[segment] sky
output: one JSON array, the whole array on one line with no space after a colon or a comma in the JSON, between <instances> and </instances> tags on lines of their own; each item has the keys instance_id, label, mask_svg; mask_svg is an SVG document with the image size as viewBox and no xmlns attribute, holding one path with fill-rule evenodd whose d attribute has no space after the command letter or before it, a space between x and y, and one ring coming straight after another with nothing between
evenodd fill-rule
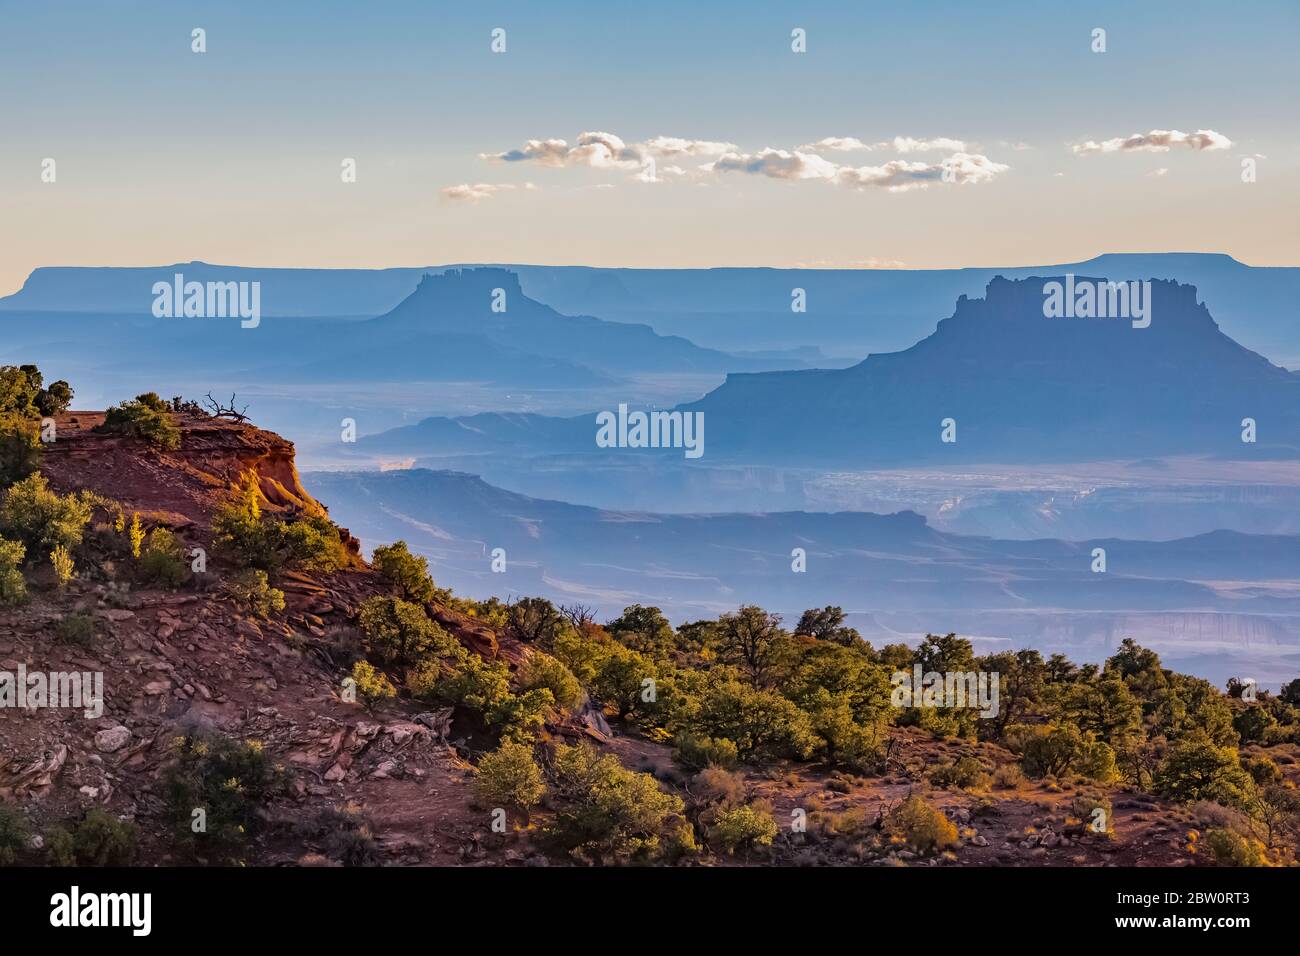
<instances>
[{"instance_id":1,"label":"sky","mask_svg":"<svg viewBox=\"0 0 1300 956\"><path fill-rule=\"evenodd\" d=\"M378 267L486 261L653 267L766 266L937 268L1067 263L1106 252L1221 251L1253 265L1300 265L1300 97L1300 4L1293 2L906 2L786 3L407 2L41 3L0 0L0 295L15 291L34 268L47 265L153 265L196 260L249 266ZM203 30L207 52L193 52L195 28ZM805 53L792 50L794 30L803 30ZM504 30L504 53L491 49L496 29ZM1096 29L1105 30L1105 52L1094 52ZM348 159L355 161L355 182L343 181Z\"/></svg>"}]
</instances>

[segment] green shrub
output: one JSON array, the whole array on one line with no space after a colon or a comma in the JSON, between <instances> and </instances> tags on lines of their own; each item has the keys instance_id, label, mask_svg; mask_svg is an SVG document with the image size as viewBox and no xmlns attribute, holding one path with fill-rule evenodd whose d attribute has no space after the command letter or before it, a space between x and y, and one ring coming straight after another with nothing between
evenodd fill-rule
<instances>
[{"instance_id":1,"label":"green shrub","mask_svg":"<svg viewBox=\"0 0 1300 956\"><path fill-rule=\"evenodd\" d=\"M607 649L614 642L594 636L588 631L581 632L574 628L567 628L560 631L555 640L550 652L567 667L578 679L601 702L608 703L606 696L598 692L593 685L597 669L603 662Z\"/></svg>"},{"instance_id":2,"label":"green shrub","mask_svg":"<svg viewBox=\"0 0 1300 956\"><path fill-rule=\"evenodd\" d=\"M1079 749L1082 745L1082 736L1077 727L1071 724L1057 726L1028 728L1029 733L1023 741L1015 741L1021 753L1023 769L1031 777L1059 776L1068 772L1078 758Z\"/></svg>"},{"instance_id":3,"label":"green shrub","mask_svg":"<svg viewBox=\"0 0 1300 956\"><path fill-rule=\"evenodd\" d=\"M159 527L151 531L142 547L139 562L140 573L147 580L169 587L176 587L184 583L188 577L189 571L182 545L170 530Z\"/></svg>"},{"instance_id":4,"label":"green shrub","mask_svg":"<svg viewBox=\"0 0 1300 956\"><path fill-rule=\"evenodd\" d=\"M915 794L910 796L890 812L884 820L883 829L892 842L905 844L917 853L926 853L941 850L956 845L958 841L956 826L920 796Z\"/></svg>"},{"instance_id":5,"label":"green shrub","mask_svg":"<svg viewBox=\"0 0 1300 956\"><path fill-rule=\"evenodd\" d=\"M85 527L90 520L97 498L85 492L63 496L52 490L44 476L38 473L32 475L9 488L0 504L0 534L21 541L32 555L48 555L57 545L74 551L81 544Z\"/></svg>"},{"instance_id":6,"label":"green shrub","mask_svg":"<svg viewBox=\"0 0 1300 956\"><path fill-rule=\"evenodd\" d=\"M623 614L606 625L606 630L625 646L652 657L666 657L676 646L676 636L671 626L658 607L633 605L624 609Z\"/></svg>"},{"instance_id":7,"label":"green shrub","mask_svg":"<svg viewBox=\"0 0 1300 956\"><path fill-rule=\"evenodd\" d=\"M940 767L931 772L929 779L936 786L946 789L986 790L992 781L976 758L969 756L962 756L952 763Z\"/></svg>"},{"instance_id":8,"label":"green shrub","mask_svg":"<svg viewBox=\"0 0 1300 956\"><path fill-rule=\"evenodd\" d=\"M1180 802L1191 802L1202 799L1215 801L1230 806L1241 806L1253 790L1253 782L1248 773L1240 767L1238 752L1233 747L1219 747L1203 738L1193 738L1174 745L1158 767L1153 780L1154 789L1161 795Z\"/></svg>"},{"instance_id":9,"label":"green shrub","mask_svg":"<svg viewBox=\"0 0 1300 956\"><path fill-rule=\"evenodd\" d=\"M252 470L243 473L231 498L217 509L212 520L216 547L242 567L262 570L273 574L288 566L326 572L337 570L347 565L351 559L336 528L326 517L317 515L288 519L264 515L261 507L262 497L258 475Z\"/></svg>"},{"instance_id":10,"label":"green shrub","mask_svg":"<svg viewBox=\"0 0 1300 956\"><path fill-rule=\"evenodd\" d=\"M104 423L101 428L104 432L141 439L163 450L174 450L180 447L180 431L173 420L170 406L164 402L153 392L138 395L136 399L124 402L107 410Z\"/></svg>"},{"instance_id":11,"label":"green shrub","mask_svg":"<svg viewBox=\"0 0 1300 956\"><path fill-rule=\"evenodd\" d=\"M614 706L620 719L644 709L647 702L643 698L647 680L657 677L657 671L653 662L641 654L613 641L602 645L599 654L593 662L594 672L589 685L592 693L601 703Z\"/></svg>"},{"instance_id":12,"label":"green shrub","mask_svg":"<svg viewBox=\"0 0 1300 956\"><path fill-rule=\"evenodd\" d=\"M1088 828L1088 832L1101 836L1113 836L1113 808L1110 800L1105 794L1084 792L1075 795L1068 804L1067 811L1069 818L1077 820Z\"/></svg>"},{"instance_id":13,"label":"green shrub","mask_svg":"<svg viewBox=\"0 0 1300 956\"><path fill-rule=\"evenodd\" d=\"M1085 733L1072 723L1062 723L1044 727L1019 725L1008 729L1008 744L1012 750L1021 753L1024 771L1031 777L1062 776L1072 772L1081 774L1099 783L1109 783L1118 779L1115 753L1108 745L1095 739L1092 733Z\"/></svg>"},{"instance_id":14,"label":"green shrub","mask_svg":"<svg viewBox=\"0 0 1300 956\"><path fill-rule=\"evenodd\" d=\"M582 704L585 696L581 685L569 669L557 659L539 651L535 652L520 665L516 674L516 685L523 692L539 688L549 688L558 709L567 714L575 712Z\"/></svg>"},{"instance_id":15,"label":"green shrub","mask_svg":"<svg viewBox=\"0 0 1300 956\"><path fill-rule=\"evenodd\" d=\"M142 555L142 548L146 534L138 513L133 513L128 529L129 544L132 557L138 560Z\"/></svg>"},{"instance_id":16,"label":"green shrub","mask_svg":"<svg viewBox=\"0 0 1300 956\"><path fill-rule=\"evenodd\" d=\"M613 755L599 753L592 747L584 743L573 746L558 745L553 761L554 787L558 805L552 834L561 845L570 849L588 849L621 857L642 857L659 848L661 838L674 829L684 808L679 798L661 791L653 776L626 770Z\"/></svg>"},{"instance_id":17,"label":"green shrub","mask_svg":"<svg viewBox=\"0 0 1300 956\"><path fill-rule=\"evenodd\" d=\"M772 845L779 828L769 812L749 805L744 805L721 811L717 816L709 831L710 838L715 838L729 854L740 848L749 849Z\"/></svg>"},{"instance_id":18,"label":"green shrub","mask_svg":"<svg viewBox=\"0 0 1300 956\"><path fill-rule=\"evenodd\" d=\"M335 571L348 566L350 557L339 535L337 528L327 517L316 515L272 522L272 536L276 541L284 563L291 567L323 572Z\"/></svg>"},{"instance_id":19,"label":"green shrub","mask_svg":"<svg viewBox=\"0 0 1300 956\"><path fill-rule=\"evenodd\" d=\"M548 688L536 688L521 694L508 693L494 707L484 711L484 716L489 725L499 728L505 738L529 742L544 725L546 715L553 710L554 700Z\"/></svg>"},{"instance_id":20,"label":"green shrub","mask_svg":"<svg viewBox=\"0 0 1300 956\"><path fill-rule=\"evenodd\" d=\"M89 647L93 642L96 627L95 618L90 612L80 611L63 617L55 625L55 633L59 640L83 647Z\"/></svg>"},{"instance_id":21,"label":"green shrub","mask_svg":"<svg viewBox=\"0 0 1300 956\"><path fill-rule=\"evenodd\" d=\"M57 586L61 589L67 586L74 577L75 564L67 548L62 544L54 546L49 555Z\"/></svg>"},{"instance_id":22,"label":"green shrub","mask_svg":"<svg viewBox=\"0 0 1300 956\"><path fill-rule=\"evenodd\" d=\"M718 650L721 659L736 666L745 672L751 684L764 685L788 643L788 635L780 627L780 617L753 605L740 607L735 613L723 614L718 621Z\"/></svg>"},{"instance_id":23,"label":"green shrub","mask_svg":"<svg viewBox=\"0 0 1300 956\"><path fill-rule=\"evenodd\" d=\"M239 573L226 584L226 590L233 600L257 616L267 617L273 612L283 611L285 604L284 592L270 586L266 572L259 570L248 570Z\"/></svg>"},{"instance_id":24,"label":"green shrub","mask_svg":"<svg viewBox=\"0 0 1300 956\"><path fill-rule=\"evenodd\" d=\"M1276 725L1266 728L1262 741L1263 746L1270 747L1290 743L1300 743L1300 725Z\"/></svg>"},{"instance_id":25,"label":"green shrub","mask_svg":"<svg viewBox=\"0 0 1300 956\"><path fill-rule=\"evenodd\" d=\"M692 782L691 792L696 802L705 806L716 806L726 808L742 805L746 797L746 786L744 777L739 773L717 766L709 766L697 773Z\"/></svg>"},{"instance_id":26,"label":"green shrub","mask_svg":"<svg viewBox=\"0 0 1300 956\"><path fill-rule=\"evenodd\" d=\"M1257 841L1246 837L1230 829L1212 829L1205 834L1203 842L1218 866L1255 867L1268 865L1264 847Z\"/></svg>"},{"instance_id":27,"label":"green shrub","mask_svg":"<svg viewBox=\"0 0 1300 956\"><path fill-rule=\"evenodd\" d=\"M727 738L713 738L705 736L697 736L688 732L683 732L676 735L674 742L674 760L686 770L701 771L709 767L731 769L739 763L739 754L735 743Z\"/></svg>"},{"instance_id":28,"label":"green shrub","mask_svg":"<svg viewBox=\"0 0 1300 956\"><path fill-rule=\"evenodd\" d=\"M407 675L407 685L415 696L424 699L434 699L476 712L487 728L498 730L505 738L523 742L529 741L544 724L546 714L554 709L554 698L548 687L537 687L516 695L511 689L509 667L501 661L490 661L467 651L448 636L449 646L455 649L455 654L427 657Z\"/></svg>"},{"instance_id":29,"label":"green shrub","mask_svg":"<svg viewBox=\"0 0 1300 956\"><path fill-rule=\"evenodd\" d=\"M1248 706L1236 713L1233 719L1233 727L1239 736L1241 743L1251 743L1263 741L1269 727L1274 726L1277 722L1273 715L1262 706Z\"/></svg>"},{"instance_id":30,"label":"green shrub","mask_svg":"<svg viewBox=\"0 0 1300 956\"><path fill-rule=\"evenodd\" d=\"M43 375L35 365L0 366L0 414L10 414L26 418L53 417L67 410L73 398L73 391L66 381L58 380L43 388Z\"/></svg>"},{"instance_id":31,"label":"green shrub","mask_svg":"<svg viewBox=\"0 0 1300 956\"><path fill-rule=\"evenodd\" d=\"M365 661L358 661L353 666L351 674L357 692L368 706L384 699L395 697L397 692L395 687L384 673Z\"/></svg>"},{"instance_id":32,"label":"green shrub","mask_svg":"<svg viewBox=\"0 0 1300 956\"><path fill-rule=\"evenodd\" d=\"M44 834L45 847L48 865L55 867L72 867L77 865L74 836L64 827L53 827Z\"/></svg>"},{"instance_id":33,"label":"green shrub","mask_svg":"<svg viewBox=\"0 0 1300 956\"><path fill-rule=\"evenodd\" d=\"M1025 783L1025 775L1019 764L1012 763L1002 765L995 770L993 777L993 788L1012 790L1017 789Z\"/></svg>"},{"instance_id":34,"label":"green shrub","mask_svg":"<svg viewBox=\"0 0 1300 956\"><path fill-rule=\"evenodd\" d=\"M1120 779L1115 752L1109 745L1101 741L1085 739L1080 748L1074 767L1075 771L1097 783L1104 784L1114 783Z\"/></svg>"},{"instance_id":35,"label":"green shrub","mask_svg":"<svg viewBox=\"0 0 1300 956\"><path fill-rule=\"evenodd\" d=\"M683 819L674 824L670 824L661 840L658 853L658 858L667 863L675 863L684 858L693 856L699 853L701 849L697 841L693 825L688 821Z\"/></svg>"},{"instance_id":36,"label":"green shrub","mask_svg":"<svg viewBox=\"0 0 1300 956\"><path fill-rule=\"evenodd\" d=\"M255 472L247 471L242 474L232 498L218 507L213 515L212 526L217 549L228 554L242 567L271 571L278 570L279 560L270 532L263 522L259 481Z\"/></svg>"},{"instance_id":37,"label":"green shrub","mask_svg":"<svg viewBox=\"0 0 1300 956\"><path fill-rule=\"evenodd\" d=\"M819 743L817 750L828 764L861 772L873 772L880 769L884 761L884 746L887 741L886 722L882 717L869 716L864 720L856 714L851 691L834 695L822 688L801 701L802 708L808 716L810 730Z\"/></svg>"},{"instance_id":38,"label":"green shrub","mask_svg":"<svg viewBox=\"0 0 1300 956\"><path fill-rule=\"evenodd\" d=\"M376 596L366 600L360 607L358 619L371 653L386 663L404 665L413 663L428 654L436 654L452 640L441 627L429 619L423 607L398 598Z\"/></svg>"},{"instance_id":39,"label":"green shrub","mask_svg":"<svg viewBox=\"0 0 1300 956\"><path fill-rule=\"evenodd\" d=\"M19 853L27 848L30 832L26 819L16 808L0 803L0 866L14 865Z\"/></svg>"},{"instance_id":40,"label":"green shrub","mask_svg":"<svg viewBox=\"0 0 1300 956\"><path fill-rule=\"evenodd\" d=\"M402 600L418 603L425 603L433 600L435 591L434 584L429 574L427 557L413 555L405 542L400 540L388 546L375 547L372 557L372 567L388 583L397 589Z\"/></svg>"},{"instance_id":41,"label":"green shrub","mask_svg":"<svg viewBox=\"0 0 1300 956\"><path fill-rule=\"evenodd\" d=\"M258 823L255 809L283 787L282 771L272 766L259 741L237 740L217 734L205 735L186 735L173 740L175 760L164 772L163 783L179 839L202 852L213 851L227 857L237 853ZM203 810L204 828L195 832L196 810Z\"/></svg>"},{"instance_id":42,"label":"green shrub","mask_svg":"<svg viewBox=\"0 0 1300 956\"><path fill-rule=\"evenodd\" d=\"M484 755L479 764L475 787L480 801L489 806L515 809L527 816L528 811L540 801L546 789L541 769L535 760L532 746L505 739L496 751Z\"/></svg>"},{"instance_id":43,"label":"green shrub","mask_svg":"<svg viewBox=\"0 0 1300 956\"><path fill-rule=\"evenodd\" d=\"M382 859L382 853L376 840L372 823L355 804L350 804L341 810L330 808L322 811L316 818L314 832L324 836L324 852L330 859L336 860L346 867L378 866Z\"/></svg>"},{"instance_id":44,"label":"green shrub","mask_svg":"<svg viewBox=\"0 0 1300 956\"><path fill-rule=\"evenodd\" d=\"M35 398L34 403L39 413L43 416L53 417L63 413L70 407L74 396L73 390L66 381L58 380L39 392Z\"/></svg>"},{"instance_id":45,"label":"green shrub","mask_svg":"<svg viewBox=\"0 0 1300 956\"><path fill-rule=\"evenodd\" d=\"M439 666L433 669L433 678L426 695L436 697L449 703L484 713L494 712L511 693L509 680L510 672L505 662L485 660L476 654L466 654L462 659L446 669Z\"/></svg>"},{"instance_id":46,"label":"green shrub","mask_svg":"<svg viewBox=\"0 0 1300 956\"><path fill-rule=\"evenodd\" d=\"M120 821L100 808L91 808L72 834L75 857L80 864L91 866L126 866L132 863L136 852L137 828L132 822Z\"/></svg>"},{"instance_id":47,"label":"green shrub","mask_svg":"<svg viewBox=\"0 0 1300 956\"><path fill-rule=\"evenodd\" d=\"M1248 758L1242 761L1242 766L1259 787L1282 781L1283 773L1275 761L1265 756L1254 758Z\"/></svg>"},{"instance_id":48,"label":"green shrub","mask_svg":"<svg viewBox=\"0 0 1300 956\"><path fill-rule=\"evenodd\" d=\"M793 703L775 691L757 689L744 682L724 676L711 681L700 696L695 709L686 719L686 730L702 737L727 738L736 744L739 760L747 762L769 760L775 758L806 759L813 750L814 742L807 715Z\"/></svg>"},{"instance_id":49,"label":"green shrub","mask_svg":"<svg viewBox=\"0 0 1300 956\"><path fill-rule=\"evenodd\" d=\"M11 366L0 366L0 412L11 413L29 417L37 415L36 400L43 383L43 376L35 365Z\"/></svg>"},{"instance_id":50,"label":"green shrub","mask_svg":"<svg viewBox=\"0 0 1300 956\"><path fill-rule=\"evenodd\" d=\"M38 421L9 412L0 412L0 489L26 478L36 472L43 446L40 440L40 426Z\"/></svg>"},{"instance_id":51,"label":"green shrub","mask_svg":"<svg viewBox=\"0 0 1300 956\"><path fill-rule=\"evenodd\" d=\"M26 584L21 568L26 549L22 543L0 538L0 605L14 606L24 603L29 599Z\"/></svg>"}]
</instances>

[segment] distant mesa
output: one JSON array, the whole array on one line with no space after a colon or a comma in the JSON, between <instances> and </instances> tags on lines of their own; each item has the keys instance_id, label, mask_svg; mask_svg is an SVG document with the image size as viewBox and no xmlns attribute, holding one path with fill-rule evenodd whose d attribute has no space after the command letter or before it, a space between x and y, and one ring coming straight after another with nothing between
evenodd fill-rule
<instances>
[{"instance_id":1,"label":"distant mesa","mask_svg":"<svg viewBox=\"0 0 1300 956\"><path fill-rule=\"evenodd\" d=\"M658 372L724 372L739 369L773 369L790 363L778 359L740 358L717 350L700 348L684 337L660 335L647 324L611 322L590 316L565 315L525 294L517 272L495 266L451 270L423 276L414 292L391 311L368 324L375 333L386 334L395 329L475 334L492 342L548 358L572 362L607 373Z\"/></svg>"},{"instance_id":2,"label":"distant mesa","mask_svg":"<svg viewBox=\"0 0 1300 956\"><path fill-rule=\"evenodd\" d=\"M954 314L939 322L933 333L904 351L874 355L849 368L731 374L716 390L680 409L706 413L710 459L793 465L860 466L948 462L1015 462L1157 457L1176 454L1300 457L1300 375L1275 365L1224 335L1192 285L1150 279L1150 325L1140 329L1125 319L1049 318L1044 315L1044 283L1067 279L1051 275L1020 279L992 278L983 298L959 297ZM594 417L557 418L480 415L470 420L433 420L372 439L373 450L419 452L421 439L431 437L476 451L497 447L544 454L593 452ZM1259 423L1256 444L1243 444L1241 422L1249 416ZM941 421L954 419L956 442L941 443Z\"/></svg>"}]
</instances>

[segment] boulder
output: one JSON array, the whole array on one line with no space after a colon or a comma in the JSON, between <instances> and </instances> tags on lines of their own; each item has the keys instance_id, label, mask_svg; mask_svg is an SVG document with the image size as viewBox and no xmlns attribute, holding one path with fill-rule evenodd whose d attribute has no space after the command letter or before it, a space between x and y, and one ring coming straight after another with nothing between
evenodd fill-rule
<instances>
[{"instance_id":1,"label":"boulder","mask_svg":"<svg viewBox=\"0 0 1300 956\"><path fill-rule=\"evenodd\" d=\"M121 749L129 743L131 736L130 730L122 725L97 732L94 738L95 748L102 753L112 753Z\"/></svg>"}]
</instances>

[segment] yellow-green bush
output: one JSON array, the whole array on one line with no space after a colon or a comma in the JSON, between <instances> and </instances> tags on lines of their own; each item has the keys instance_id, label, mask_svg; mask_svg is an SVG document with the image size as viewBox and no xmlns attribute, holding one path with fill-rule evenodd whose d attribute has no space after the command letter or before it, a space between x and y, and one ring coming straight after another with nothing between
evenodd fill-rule
<instances>
[{"instance_id":1,"label":"yellow-green bush","mask_svg":"<svg viewBox=\"0 0 1300 956\"><path fill-rule=\"evenodd\" d=\"M684 769L699 771L711 766L727 769L735 767L739 761L739 754L735 743L727 738L715 738L683 732L677 735L674 740L674 758Z\"/></svg>"},{"instance_id":2,"label":"yellow-green bush","mask_svg":"<svg viewBox=\"0 0 1300 956\"><path fill-rule=\"evenodd\" d=\"M350 675L353 681L357 692L368 706L381 700L395 697L397 692L396 688L384 673L365 661L359 661L354 664Z\"/></svg>"},{"instance_id":3,"label":"yellow-green bush","mask_svg":"<svg viewBox=\"0 0 1300 956\"><path fill-rule=\"evenodd\" d=\"M74 575L74 562L69 550L62 544L53 546L50 556L51 564L55 577L56 583L59 588L66 587L71 581Z\"/></svg>"},{"instance_id":4,"label":"yellow-green bush","mask_svg":"<svg viewBox=\"0 0 1300 956\"><path fill-rule=\"evenodd\" d=\"M0 505L0 534L21 541L31 555L46 555L58 545L74 550L81 544L85 528L99 499L90 493L60 495L51 489L45 477L38 472L8 488Z\"/></svg>"},{"instance_id":5,"label":"yellow-green bush","mask_svg":"<svg viewBox=\"0 0 1300 956\"><path fill-rule=\"evenodd\" d=\"M150 532L141 550L139 565L140 572L145 579L170 587L175 587L185 582L188 576L188 569L181 544L169 529L158 527Z\"/></svg>"},{"instance_id":6,"label":"yellow-green bush","mask_svg":"<svg viewBox=\"0 0 1300 956\"><path fill-rule=\"evenodd\" d=\"M934 785L945 789L986 790L991 782L990 777L976 758L969 756L963 756L951 763L939 767L932 771L929 778Z\"/></svg>"},{"instance_id":7,"label":"yellow-green bush","mask_svg":"<svg viewBox=\"0 0 1300 956\"><path fill-rule=\"evenodd\" d=\"M1216 864L1223 866L1248 867L1268 866L1266 853L1262 844L1229 829L1213 829L1206 833L1203 842Z\"/></svg>"},{"instance_id":8,"label":"yellow-green bush","mask_svg":"<svg viewBox=\"0 0 1300 956\"><path fill-rule=\"evenodd\" d=\"M13 865L17 860L19 852L26 848L30 833L30 829L24 816L16 809L5 804L0 804L0 866Z\"/></svg>"},{"instance_id":9,"label":"yellow-green bush","mask_svg":"<svg viewBox=\"0 0 1300 956\"><path fill-rule=\"evenodd\" d=\"M475 788L480 800L489 807L503 807L526 813L541 800L546 790L543 774L534 757L532 746L505 739L496 751L484 755L478 766Z\"/></svg>"},{"instance_id":10,"label":"yellow-green bush","mask_svg":"<svg viewBox=\"0 0 1300 956\"><path fill-rule=\"evenodd\" d=\"M232 599L257 616L267 617L273 612L283 611L285 604L284 592L270 586L266 572L259 570L248 570L240 573L227 582L226 589Z\"/></svg>"},{"instance_id":11,"label":"yellow-green bush","mask_svg":"<svg viewBox=\"0 0 1300 956\"><path fill-rule=\"evenodd\" d=\"M26 550L23 543L0 538L0 605L18 605L26 602L28 598L26 582L21 569Z\"/></svg>"},{"instance_id":12,"label":"yellow-green bush","mask_svg":"<svg viewBox=\"0 0 1300 956\"><path fill-rule=\"evenodd\" d=\"M372 568L388 583L397 589L402 599L417 603L424 603L434 599L435 587L429 574L427 557L413 555L405 542L400 540L390 545L375 548L371 561Z\"/></svg>"},{"instance_id":13,"label":"yellow-green bush","mask_svg":"<svg viewBox=\"0 0 1300 956\"><path fill-rule=\"evenodd\" d=\"M913 794L892 810L884 820L883 829L893 842L905 844L917 853L927 853L945 849L957 845L958 839L956 826L919 795Z\"/></svg>"},{"instance_id":14,"label":"yellow-green bush","mask_svg":"<svg viewBox=\"0 0 1300 956\"><path fill-rule=\"evenodd\" d=\"M123 402L108 409L101 429L108 433L142 439L163 450L174 450L180 447L180 431L173 420L169 405L155 393L150 392L139 395L136 399Z\"/></svg>"},{"instance_id":15,"label":"yellow-green bush","mask_svg":"<svg viewBox=\"0 0 1300 956\"><path fill-rule=\"evenodd\" d=\"M516 684L519 690L524 692L541 688L549 689L558 708L565 713L572 713L582 705L585 696L579 681L564 664L552 656L535 650L519 667L516 674Z\"/></svg>"},{"instance_id":16,"label":"yellow-green bush","mask_svg":"<svg viewBox=\"0 0 1300 956\"><path fill-rule=\"evenodd\" d=\"M587 849L622 857L641 857L659 849L661 839L678 827L684 807L680 798L662 791L651 775L626 770L613 755L599 753L592 747L584 743L572 746L558 745L553 761L554 789L558 805L552 835L562 846L571 849Z\"/></svg>"},{"instance_id":17,"label":"yellow-green bush","mask_svg":"<svg viewBox=\"0 0 1300 956\"><path fill-rule=\"evenodd\" d=\"M733 853L738 849L751 849L771 845L779 830L770 813L748 804L721 811L716 817L709 831L709 837L716 840L728 853Z\"/></svg>"}]
</instances>

